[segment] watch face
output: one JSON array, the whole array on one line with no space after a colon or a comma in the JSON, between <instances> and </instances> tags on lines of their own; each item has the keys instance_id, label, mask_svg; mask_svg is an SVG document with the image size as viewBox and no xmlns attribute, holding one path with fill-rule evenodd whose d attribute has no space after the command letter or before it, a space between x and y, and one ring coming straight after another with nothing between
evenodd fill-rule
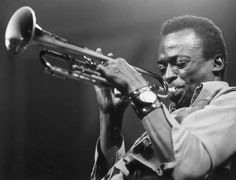
<instances>
[{"instance_id":1,"label":"watch face","mask_svg":"<svg viewBox=\"0 0 236 180\"><path fill-rule=\"evenodd\" d=\"M139 97L142 102L149 103L154 103L157 99L157 95L152 91L146 91L142 93L141 93Z\"/></svg>"}]
</instances>

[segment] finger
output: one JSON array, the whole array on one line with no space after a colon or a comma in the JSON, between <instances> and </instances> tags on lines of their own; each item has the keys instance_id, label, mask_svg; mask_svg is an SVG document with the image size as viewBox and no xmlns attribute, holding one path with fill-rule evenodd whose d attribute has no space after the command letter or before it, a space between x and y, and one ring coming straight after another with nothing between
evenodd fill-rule
<instances>
[{"instance_id":1,"label":"finger","mask_svg":"<svg viewBox=\"0 0 236 180\"><path fill-rule=\"evenodd\" d=\"M94 88L97 93L108 92L112 91L111 90L111 88L109 87L102 86L94 85Z\"/></svg>"},{"instance_id":2,"label":"finger","mask_svg":"<svg viewBox=\"0 0 236 180\"><path fill-rule=\"evenodd\" d=\"M113 91L115 97L122 97L123 96L121 92L116 88L114 88Z\"/></svg>"},{"instance_id":3,"label":"finger","mask_svg":"<svg viewBox=\"0 0 236 180\"><path fill-rule=\"evenodd\" d=\"M101 48L97 48L96 51L97 53L102 54L102 49Z\"/></svg>"},{"instance_id":4,"label":"finger","mask_svg":"<svg viewBox=\"0 0 236 180\"><path fill-rule=\"evenodd\" d=\"M99 86L95 85L94 84L94 88L96 92L100 92L101 90L101 88Z\"/></svg>"},{"instance_id":5,"label":"finger","mask_svg":"<svg viewBox=\"0 0 236 180\"><path fill-rule=\"evenodd\" d=\"M98 67L96 68L97 70L98 71L104 76L106 77L110 75L111 74L109 69L107 68L108 67L100 64L96 66Z\"/></svg>"},{"instance_id":6,"label":"finger","mask_svg":"<svg viewBox=\"0 0 236 180\"><path fill-rule=\"evenodd\" d=\"M101 65L102 64L104 66L106 66L116 63L115 60L111 59L110 60L106 60L102 61Z\"/></svg>"},{"instance_id":7,"label":"finger","mask_svg":"<svg viewBox=\"0 0 236 180\"><path fill-rule=\"evenodd\" d=\"M131 101L127 96L123 96L122 99L123 103L126 105L130 104L131 102Z\"/></svg>"},{"instance_id":8,"label":"finger","mask_svg":"<svg viewBox=\"0 0 236 180\"><path fill-rule=\"evenodd\" d=\"M97 86L93 86L95 87L96 97L99 103L101 103L105 102L110 99L111 99L111 88L105 88Z\"/></svg>"},{"instance_id":9,"label":"finger","mask_svg":"<svg viewBox=\"0 0 236 180\"><path fill-rule=\"evenodd\" d=\"M99 65L98 64L97 69L101 74L101 76L105 78L109 84L109 86L113 88L117 86L115 86L116 84L116 75L119 74L119 69L114 68L112 65L107 66ZM120 85L118 84L117 84L118 86ZM118 87L117 88L120 90Z\"/></svg>"},{"instance_id":10,"label":"finger","mask_svg":"<svg viewBox=\"0 0 236 180\"><path fill-rule=\"evenodd\" d=\"M108 53L108 57L114 57L114 54L112 53Z\"/></svg>"}]
</instances>

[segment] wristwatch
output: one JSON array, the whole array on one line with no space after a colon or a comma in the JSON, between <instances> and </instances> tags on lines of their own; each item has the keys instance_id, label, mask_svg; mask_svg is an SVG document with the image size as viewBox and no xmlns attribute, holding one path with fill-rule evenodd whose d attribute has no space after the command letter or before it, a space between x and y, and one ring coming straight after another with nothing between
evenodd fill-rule
<instances>
[{"instance_id":1,"label":"wristwatch","mask_svg":"<svg viewBox=\"0 0 236 180\"><path fill-rule=\"evenodd\" d=\"M161 107L161 103L157 103L155 102L159 99L158 98L157 94L151 89L154 88L150 85L143 87L136 90L129 95L130 100L132 101L132 105L138 116L141 119L153 110L157 108Z\"/></svg>"},{"instance_id":2,"label":"wristwatch","mask_svg":"<svg viewBox=\"0 0 236 180\"><path fill-rule=\"evenodd\" d=\"M156 102L157 98L157 94L150 90L146 90L148 91L145 91L139 94L139 96L137 96L137 98L140 102L141 103L145 104L149 105L147 104L152 104Z\"/></svg>"},{"instance_id":3,"label":"wristwatch","mask_svg":"<svg viewBox=\"0 0 236 180\"><path fill-rule=\"evenodd\" d=\"M151 89L154 88L150 85L147 86L143 87L138 89L131 93L129 97L131 101L132 101L134 105L135 103L135 106L139 107L146 106L153 104L157 101L158 97L156 93Z\"/></svg>"}]
</instances>

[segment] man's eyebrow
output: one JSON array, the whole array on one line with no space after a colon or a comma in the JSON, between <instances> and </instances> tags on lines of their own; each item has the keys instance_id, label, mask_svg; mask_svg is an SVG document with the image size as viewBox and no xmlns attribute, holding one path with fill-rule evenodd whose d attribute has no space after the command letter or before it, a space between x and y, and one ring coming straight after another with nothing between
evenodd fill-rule
<instances>
[{"instance_id":1,"label":"man's eyebrow","mask_svg":"<svg viewBox=\"0 0 236 180\"><path fill-rule=\"evenodd\" d=\"M186 58L190 59L190 57L186 55L173 55L175 56L167 57L160 58L157 60L157 64L164 64L173 62L178 58Z\"/></svg>"},{"instance_id":2,"label":"man's eyebrow","mask_svg":"<svg viewBox=\"0 0 236 180\"><path fill-rule=\"evenodd\" d=\"M162 57L157 60L157 64L165 64L171 62L175 60L180 56L177 55L175 55L171 57Z\"/></svg>"},{"instance_id":3,"label":"man's eyebrow","mask_svg":"<svg viewBox=\"0 0 236 180\"><path fill-rule=\"evenodd\" d=\"M166 64L168 62L164 59L158 59L157 62L157 64Z\"/></svg>"}]
</instances>

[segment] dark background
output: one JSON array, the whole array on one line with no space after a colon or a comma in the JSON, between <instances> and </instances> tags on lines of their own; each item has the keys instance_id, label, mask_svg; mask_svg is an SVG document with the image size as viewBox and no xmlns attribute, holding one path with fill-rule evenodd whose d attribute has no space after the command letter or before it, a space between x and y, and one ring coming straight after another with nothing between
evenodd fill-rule
<instances>
[{"instance_id":1,"label":"dark background","mask_svg":"<svg viewBox=\"0 0 236 180\"><path fill-rule=\"evenodd\" d=\"M17 57L13 57L7 53L4 44L5 28L10 17L17 8L27 5L35 10L38 24L45 29L53 33L61 36L75 43L94 49L101 47L105 53L112 52L117 56L125 58L133 65L153 71L158 71L155 62L157 54L157 47L160 39L159 32L162 23L167 19L177 15L190 14L209 17L223 30L228 48L229 56L228 71L226 79L232 85L236 85L235 66L236 51L235 0L63 0L0 0L0 129L0 180L38 180L65 179L70 180L79 179L88 180L93 163L93 158L95 143L99 134L98 109L93 87L79 82L54 78L43 73L43 68L39 60L38 54L41 48L33 45L23 54ZM130 107L125 115L125 121L123 126L125 138L128 148L133 142L143 131L142 127Z\"/></svg>"}]
</instances>

